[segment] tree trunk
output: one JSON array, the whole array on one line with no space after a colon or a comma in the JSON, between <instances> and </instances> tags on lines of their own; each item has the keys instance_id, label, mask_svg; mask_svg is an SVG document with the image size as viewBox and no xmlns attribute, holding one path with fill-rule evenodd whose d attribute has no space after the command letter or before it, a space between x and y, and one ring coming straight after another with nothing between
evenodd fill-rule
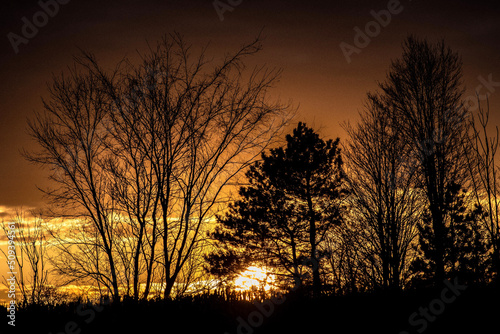
<instances>
[{"instance_id":1,"label":"tree trunk","mask_svg":"<svg viewBox=\"0 0 500 334\"><path fill-rule=\"evenodd\" d=\"M314 209L310 192L310 181L311 180L307 179L307 200L310 220L309 218L310 239L311 251L310 255L312 264L313 284L313 296L318 297L321 293L321 282L319 270L319 262L317 257L316 242L316 225L314 213Z\"/></svg>"},{"instance_id":2,"label":"tree trunk","mask_svg":"<svg viewBox=\"0 0 500 334\"><path fill-rule=\"evenodd\" d=\"M136 250L134 256L134 273L133 282L134 296L134 300L138 300L140 291L139 276L139 264L140 252L142 245L144 230L144 225L145 223L141 221L140 223L140 227L138 239L136 246Z\"/></svg>"}]
</instances>

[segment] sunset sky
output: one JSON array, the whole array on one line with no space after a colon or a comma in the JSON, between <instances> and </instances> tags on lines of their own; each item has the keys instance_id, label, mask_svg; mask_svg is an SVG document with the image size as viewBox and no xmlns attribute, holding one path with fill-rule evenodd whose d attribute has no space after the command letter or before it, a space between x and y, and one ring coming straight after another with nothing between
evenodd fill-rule
<instances>
[{"instance_id":1,"label":"sunset sky","mask_svg":"<svg viewBox=\"0 0 500 334\"><path fill-rule=\"evenodd\" d=\"M464 79L467 89L466 96L473 94L475 89L489 79L493 82L489 87L493 123L500 125L500 4L495 1L414 1L389 2L397 11L386 26L375 32L369 44L352 55L349 64L340 47L343 42L354 46L355 26L364 31L367 23L375 20L371 13L388 9L388 1L323 1L319 2L291 1L231 0L232 11L224 11L222 21L212 1L176 0L123 1L59 0L68 4L59 5L58 12L50 17L37 13L42 10L38 1L12 1L2 6L1 14L0 73L0 157L0 215L6 215L9 208L41 206L42 197L36 186L46 186L47 172L27 163L19 152L24 148L29 150L34 146L26 132L26 120L33 115L34 110L41 110L41 97L46 96L46 83L50 82L52 73L58 74L70 65L79 48L94 53L103 64L110 67L125 56L133 58L150 43L154 43L164 35L176 31L184 35L186 41L194 45L195 50L209 44L209 53L218 59L226 52L233 52L263 31L263 51L251 59L250 66L265 64L285 70L275 94L285 101L290 100L298 109L297 121L301 120L318 129L324 137L346 139L340 124L345 121L356 122L358 110L362 110L366 93L375 89L378 81L383 81L391 60L401 55L401 42L409 33L435 41L444 38L447 44L462 55L464 66ZM17 54L9 38L12 33L22 37L25 21L33 22L34 15L37 20L49 19L25 44L19 44ZM488 91L484 86L479 93L484 94ZM228 4L229 0L222 0L218 3Z\"/></svg>"}]
</instances>

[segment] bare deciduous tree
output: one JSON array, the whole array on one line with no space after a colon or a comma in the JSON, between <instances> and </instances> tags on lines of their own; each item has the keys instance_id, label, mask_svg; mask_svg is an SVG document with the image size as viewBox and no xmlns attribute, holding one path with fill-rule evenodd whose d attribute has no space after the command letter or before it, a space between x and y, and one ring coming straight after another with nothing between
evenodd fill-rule
<instances>
[{"instance_id":1,"label":"bare deciduous tree","mask_svg":"<svg viewBox=\"0 0 500 334\"><path fill-rule=\"evenodd\" d=\"M94 261L84 266L78 266L79 261L61 262L59 268L66 264L67 269L73 268L77 277L82 276L98 277L109 285L114 298L119 299L119 283L117 266L114 254L116 246L115 239L116 224L114 206L109 193L109 177L105 170L106 143L108 135L104 130L106 119L110 111L107 94L102 90L99 78L75 66L67 76L63 75L55 79L50 89L50 99L44 102L44 112L36 114L35 118L29 122L30 133L42 149L38 153L25 154L29 160L50 168L53 172L50 177L55 184L54 188L44 190L56 210L53 215L82 220L82 230L92 229L93 239L88 239L79 245L87 247L80 253L86 256L95 249L103 250L107 270L102 271L99 254L95 254ZM68 260L74 259L76 255L73 248L62 242L59 249L63 250ZM86 226L87 221L91 223L91 227ZM62 272L67 274L71 272L67 270Z\"/></svg>"},{"instance_id":2,"label":"bare deciduous tree","mask_svg":"<svg viewBox=\"0 0 500 334\"><path fill-rule=\"evenodd\" d=\"M490 135L489 129L489 103L487 102L486 110L482 105L478 96L478 110L475 115L471 115L470 122L470 130L465 150L470 175L471 189L474 196L476 205L483 210L483 215L480 215L484 230L487 231L488 242L493 251L492 256L493 271L498 281L498 273L500 269L500 223L499 219L500 209L500 186L498 178L498 164L496 157L499 141L499 134L498 127L495 127L495 131L493 136Z\"/></svg>"},{"instance_id":3,"label":"bare deciduous tree","mask_svg":"<svg viewBox=\"0 0 500 334\"><path fill-rule=\"evenodd\" d=\"M20 304L24 306L31 304L36 304L41 305L51 297L47 295L49 288L49 273L47 252L48 250L45 229L43 220L40 215L34 215L30 217L22 209L17 211L13 220L16 228L14 231L15 249L15 260L8 260L12 258L2 250L0 250L7 260L8 265L17 268L11 271L17 273L15 276L17 288L21 294ZM2 222L2 228L6 235L8 234L8 223ZM8 284L5 280L4 284Z\"/></svg>"},{"instance_id":4,"label":"bare deciduous tree","mask_svg":"<svg viewBox=\"0 0 500 334\"><path fill-rule=\"evenodd\" d=\"M350 138L346 148L346 166L352 205L349 230L355 235L351 240L370 278L368 284L372 286L395 290L402 288L408 276L412 245L416 236L416 224L423 208L421 204L420 191L415 188L415 177L416 171L413 167L408 143L395 128L390 113L386 109L391 107L382 102L378 95L369 95L366 110L355 128L346 123L345 128Z\"/></svg>"},{"instance_id":5,"label":"bare deciduous tree","mask_svg":"<svg viewBox=\"0 0 500 334\"><path fill-rule=\"evenodd\" d=\"M120 299L120 287L138 299L143 283L145 287L142 297L147 298L155 277L163 277L164 298L169 297L179 277L193 277L180 274L187 263L200 265L192 259L205 244L200 236L208 229L211 219L225 200L227 185L236 181L240 171L250 164L276 137L290 117L287 106L269 99L268 92L280 75L280 71L258 68L252 71L245 71L243 59L261 50L259 38L225 58L217 65L212 65L203 52L195 57L179 35L171 35L142 57L142 63L136 66L125 60L112 72L105 71L91 54L84 54L77 62L69 77L62 76L54 80L50 102L45 103L45 114L39 114L30 124L31 133L42 148L41 153L27 155L31 160L54 170L51 178L59 187L45 192L70 218L81 218L80 235L86 235L73 243L62 240L59 248L67 257L58 267L67 275L80 278L87 275L110 289L115 299ZM91 262L81 261L85 257Z\"/></svg>"},{"instance_id":6,"label":"bare deciduous tree","mask_svg":"<svg viewBox=\"0 0 500 334\"><path fill-rule=\"evenodd\" d=\"M419 176L421 186L424 191L431 218L435 252L433 257L435 278L438 283L445 278L444 241L446 232L445 223L447 214L445 200L447 191L456 184L465 186L466 177L464 156L461 150L466 130L466 111L461 102L463 92L462 83L462 64L459 56L442 42L434 44L410 36L403 44L403 56L392 62L386 81L380 84L384 97L384 102L389 106L390 116L396 121L394 131L399 131L399 135L407 140L411 146L417 172Z\"/></svg>"}]
</instances>

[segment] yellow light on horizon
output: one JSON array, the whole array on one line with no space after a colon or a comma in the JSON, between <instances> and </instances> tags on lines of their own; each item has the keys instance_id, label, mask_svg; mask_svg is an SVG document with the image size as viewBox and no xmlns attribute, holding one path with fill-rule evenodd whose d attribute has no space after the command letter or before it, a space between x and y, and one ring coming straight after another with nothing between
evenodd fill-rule
<instances>
[{"instance_id":1,"label":"yellow light on horizon","mask_svg":"<svg viewBox=\"0 0 500 334\"><path fill-rule=\"evenodd\" d=\"M238 291L245 291L259 289L263 287L265 291L269 291L272 287L271 285L275 280L275 276L263 268L254 266L250 266L235 279L235 289Z\"/></svg>"}]
</instances>

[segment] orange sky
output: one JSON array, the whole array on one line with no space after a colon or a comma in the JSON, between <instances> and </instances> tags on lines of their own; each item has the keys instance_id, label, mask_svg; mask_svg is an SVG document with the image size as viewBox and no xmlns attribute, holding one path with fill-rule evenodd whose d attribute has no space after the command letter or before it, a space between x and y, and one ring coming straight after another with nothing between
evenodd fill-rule
<instances>
[{"instance_id":1,"label":"orange sky","mask_svg":"<svg viewBox=\"0 0 500 334\"><path fill-rule=\"evenodd\" d=\"M72 56L78 53L78 47L92 52L105 63L111 65L124 56L132 57L146 46L146 39L153 43L163 35L176 30L185 35L187 41L198 47L210 43L209 53L220 56L225 52L231 52L252 39L264 28L264 50L252 60L251 65L265 63L270 67L283 67L284 73L276 92L284 100L291 100L296 106L300 105L297 121L302 120L320 130L322 136L346 138L339 124L347 120L355 121L357 113L362 108L366 92L375 89L377 81L383 80L391 60L401 54L400 44L409 32L434 41L443 37L448 45L462 54L468 96L480 84L479 75L486 79L491 75L493 82L500 82L500 5L494 1L400 1L400 13L391 15L391 22L377 32L368 45L352 56L352 62L348 64L339 46L343 42L354 45L355 26L365 30L365 25L374 19L370 13L388 9L388 1L353 1L336 4L328 2L241 0L232 2L241 4L224 13L221 21L211 1L154 1L115 1L85 1L73 0L59 7L58 13L51 17L26 44L20 44L17 55L8 38L8 33L22 35L23 17L32 22L34 15L44 20L38 1L27 1L3 6L1 16L0 71L0 168L0 207L36 206L41 204L41 193L35 188L46 184L46 173L25 161L19 153L22 148L29 148L33 145L26 133L26 119L42 106L39 98L46 95L46 82L50 81L51 73L59 73L72 63ZM492 88L490 99L494 124L500 124L500 83Z\"/></svg>"}]
</instances>

